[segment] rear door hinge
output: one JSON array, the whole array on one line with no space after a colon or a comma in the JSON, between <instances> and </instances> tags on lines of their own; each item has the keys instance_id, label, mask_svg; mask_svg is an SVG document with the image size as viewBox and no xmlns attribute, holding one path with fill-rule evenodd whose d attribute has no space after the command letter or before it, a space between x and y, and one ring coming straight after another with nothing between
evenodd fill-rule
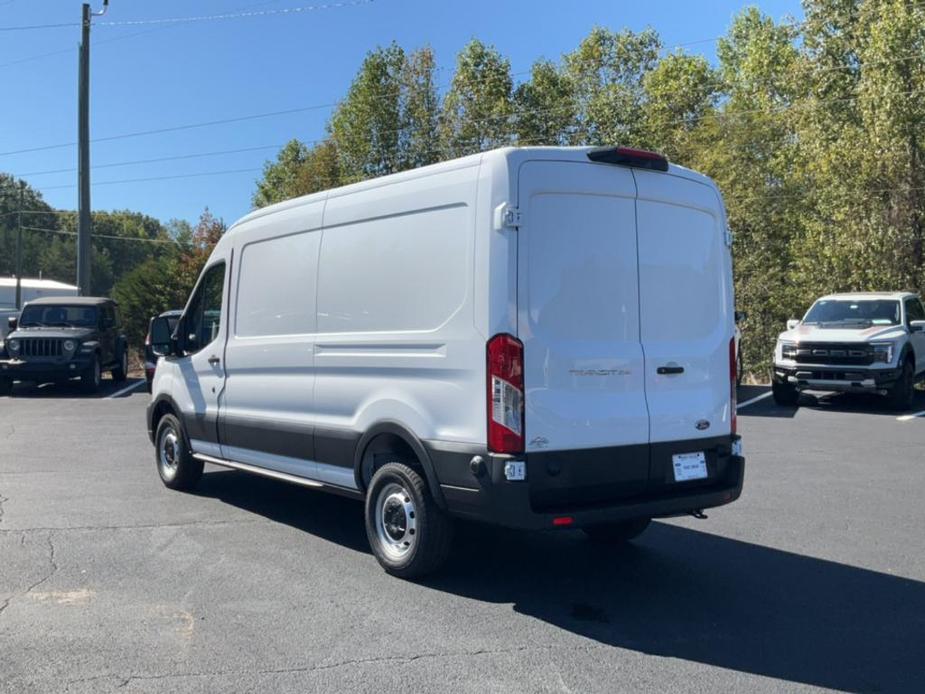
<instances>
[{"instance_id":1,"label":"rear door hinge","mask_svg":"<svg viewBox=\"0 0 925 694\"><path fill-rule=\"evenodd\" d=\"M500 231L506 228L512 228L516 229L520 227L522 223L522 216L518 207L505 203L500 205L495 209L494 222L494 226L495 230Z\"/></svg>"},{"instance_id":2,"label":"rear door hinge","mask_svg":"<svg viewBox=\"0 0 925 694\"><path fill-rule=\"evenodd\" d=\"M724 239L725 243L728 248L732 248L734 239L734 235L732 230L728 226L725 230Z\"/></svg>"}]
</instances>

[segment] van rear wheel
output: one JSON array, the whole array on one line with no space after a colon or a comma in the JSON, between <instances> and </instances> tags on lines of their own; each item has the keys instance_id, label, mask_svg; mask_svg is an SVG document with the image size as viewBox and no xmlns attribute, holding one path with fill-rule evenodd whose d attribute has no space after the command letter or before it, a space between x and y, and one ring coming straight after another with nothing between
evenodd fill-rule
<instances>
[{"instance_id":1,"label":"van rear wheel","mask_svg":"<svg viewBox=\"0 0 925 694\"><path fill-rule=\"evenodd\" d=\"M366 531L371 548L381 566L390 574L407 579L420 577L437 569L448 557L452 535L452 523L433 500L426 482L418 471L400 462L390 462L378 469L371 480L366 499Z\"/></svg>"},{"instance_id":2,"label":"van rear wheel","mask_svg":"<svg viewBox=\"0 0 925 694\"><path fill-rule=\"evenodd\" d=\"M637 537L648 528L651 522L650 517L621 522L588 526L582 529L590 540L598 544L606 544L615 545L627 542Z\"/></svg>"},{"instance_id":3,"label":"van rear wheel","mask_svg":"<svg viewBox=\"0 0 925 694\"><path fill-rule=\"evenodd\" d=\"M159 420L155 440L155 458L158 473L164 485L173 490L189 490L197 485L203 473L203 463L193 458L186 436L178 419L173 414L166 414Z\"/></svg>"}]
</instances>

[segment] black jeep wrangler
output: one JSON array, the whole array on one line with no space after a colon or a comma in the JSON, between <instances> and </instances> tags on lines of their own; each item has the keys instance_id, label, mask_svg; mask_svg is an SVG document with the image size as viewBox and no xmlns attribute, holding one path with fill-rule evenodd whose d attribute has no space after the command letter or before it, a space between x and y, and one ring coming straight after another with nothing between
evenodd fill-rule
<instances>
[{"instance_id":1,"label":"black jeep wrangler","mask_svg":"<svg viewBox=\"0 0 925 694\"><path fill-rule=\"evenodd\" d=\"M116 301L107 298L85 297L45 297L26 303L18 319L10 318L10 332L0 347L0 394L9 394L13 381L60 382L79 376L82 389L87 392L95 392L100 387L102 371L110 371L115 381L124 381L127 375L127 341L121 330Z\"/></svg>"}]
</instances>

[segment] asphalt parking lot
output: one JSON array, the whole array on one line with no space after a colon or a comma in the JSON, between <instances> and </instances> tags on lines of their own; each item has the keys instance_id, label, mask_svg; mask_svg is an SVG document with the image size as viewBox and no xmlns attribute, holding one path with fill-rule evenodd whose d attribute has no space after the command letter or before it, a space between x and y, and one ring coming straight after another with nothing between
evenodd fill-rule
<instances>
[{"instance_id":1,"label":"asphalt parking lot","mask_svg":"<svg viewBox=\"0 0 925 694\"><path fill-rule=\"evenodd\" d=\"M901 417L874 399L838 395L784 410L765 397L739 410L748 461L743 498L729 507L708 511L709 520L681 519L658 522L633 545L613 552L595 548L577 530L532 534L461 527L453 560L441 575L416 585L383 574L367 549L360 503L212 467L195 495L170 492L158 481L142 415L148 398L141 389L120 394L109 382L101 395L88 397L69 387L17 388L12 398L0 397L0 692L383 691L790 691L819 688L853 691L920 691L925 677L925 418ZM764 388L744 388L739 402L764 395ZM914 410L925 410L925 393Z\"/></svg>"}]
</instances>

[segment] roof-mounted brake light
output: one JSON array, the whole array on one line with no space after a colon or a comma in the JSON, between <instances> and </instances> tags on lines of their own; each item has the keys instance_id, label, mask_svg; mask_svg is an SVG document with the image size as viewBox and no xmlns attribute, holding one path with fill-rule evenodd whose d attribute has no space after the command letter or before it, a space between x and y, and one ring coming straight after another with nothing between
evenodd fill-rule
<instances>
[{"instance_id":1,"label":"roof-mounted brake light","mask_svg":"<svg viewBox=\"0 0 925 694\"><path fill-rule=\"evenodd\" d=\"M615 147L598 147L586 153L590 160L595 162L621 165L658 171L668 171L669 165L667 158L660 154L648 151L629 148Z\"/></svg>"}]
</instances>

